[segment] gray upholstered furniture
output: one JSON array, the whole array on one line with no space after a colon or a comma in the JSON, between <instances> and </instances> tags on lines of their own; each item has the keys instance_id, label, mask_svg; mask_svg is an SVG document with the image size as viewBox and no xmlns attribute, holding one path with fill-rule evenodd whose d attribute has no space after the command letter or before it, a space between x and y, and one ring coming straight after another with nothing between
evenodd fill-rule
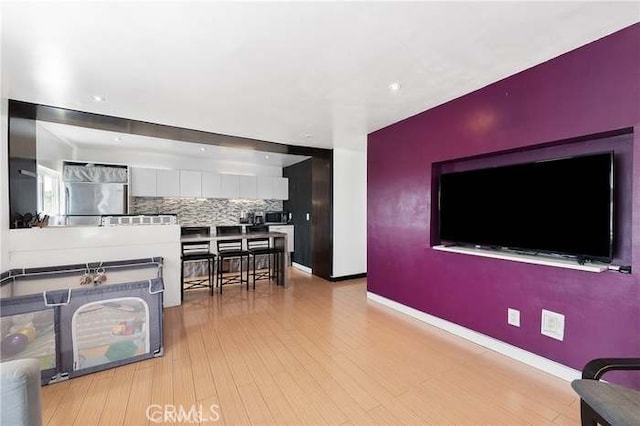
<instances>
[{"instance_id":1,"label":"gray upholstered furniture","mask_svg":"<svg viewBox=\"0 0 640 426\"><path fill-rule=\"evenodd\" d=\"M42 426L41 403L40 362L34 358L24 358L0 363L0 424L16 426Z\"/></svg>"},{"instance_id":2,"label":"gray upholstered furniture","mask_svg":"<svg viewBox=\"0 0 640 426\"><path fill-rule=\"evenodd\" d=\"M603 358L590 361L583 370L582 379L573 381L571 385L581 398L581 420L583 426L592 426L597 424L619 426L635 426L640 425L640 391L600 381L601 377L607 372L613 370L640 370L640 358Z\"/></svg>"}]
</instances>

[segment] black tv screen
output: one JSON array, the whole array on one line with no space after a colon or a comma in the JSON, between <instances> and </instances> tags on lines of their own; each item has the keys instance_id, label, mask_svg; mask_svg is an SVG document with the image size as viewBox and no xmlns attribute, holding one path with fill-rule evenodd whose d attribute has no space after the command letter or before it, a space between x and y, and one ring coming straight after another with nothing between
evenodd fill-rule
<instances>
[{"instance_id":1,"label":"black tv screen","mask_svg":"<svg viewBox=\"0 0 640 426\"><path fill-rule=\"evenodd\" d=\"M466 244L574 256L581 258L610 261L612 256L613 222L613 152L602 153L461 172L445 173L440 176L439 199L439 235L442 242Z\"/></svg>"}]
</instances>

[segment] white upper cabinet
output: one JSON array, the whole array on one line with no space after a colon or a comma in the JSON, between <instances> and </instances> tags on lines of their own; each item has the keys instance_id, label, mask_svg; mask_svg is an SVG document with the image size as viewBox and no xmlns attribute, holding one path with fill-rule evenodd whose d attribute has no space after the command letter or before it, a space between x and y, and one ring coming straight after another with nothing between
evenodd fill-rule
<instances>
[{"instance_id":1,"label":"white upper cabinet","mask_svg":"<svg viewBox=\"0 0 640 426\"><path fill-rule=\"evenodd\" d=\"M257 177L257 199L263 199L288 200L288 178L276 177L269 177L266 176L262 177Z\"/></svg>"},{"instance_id":2,"label":"white upper cabinet","mask_svg":"<svg viewBox=\"0 0 640 426\"><path fill-rule=\"evenodd\" d=\"M253 199L257 198L257 181L256 176L240 176L240 198L245 199Z\"/></svg>"},{"instance_id":3,"label":"white upper cabinet","mask_svg":"<svg viewBox=\"0 0 640 426\"><path fill-rule=\"evenodd\" d=\"M221 198L236 199L240 197L240 175L220 174L221 186Z\"/></svg>"},{"instance_id":4,"label":"white upper cabinet","mask_svg":"<svg viewBox=\"0 0 640 426\"><path fill-rule=\"evenodd\" d=\"M288 178L265 176L250 176L226 174L220 174L213 172L203 172L183 170L161 170L145 168L131 167L130 172L131 195L142 197L178 197L244 199L288 200Z\"/></svg>"},{"instance_id":5,"label":"white upper cabinet","mask_svg":"<svg viewBox=\"0 0 640 426\"><path fill-rule=\"evenodd\" d=\"M209 198L223 198L223 195L221 185L221 175L217 173L203 172L201 177L202 187L202 197Z\"/></svg>"},{"instance_id":6,"label":"white upper cabinet","mask_svg":"<svg viewBox=\"0 0 640 426\"><path fill-rule=\"evenodd\" d=\"M202 197L202 172L181 170L180 173L180 197L195 197L197 198Z\"/></svg>"},{"instance_id":7,"label":"white upper cabinet","mask_svg":"<svg viewBox=\"0 0 640 426\"><path fill-rule=\"evenodd\" d=\"M288 189L288 178L275 178L274 180L273 195L273 199L282 200L288 200L288 196L289 192Z\"/></svg>"},{"instance_id":8,"label":"white upper cabinet","mask_svg":"<svg viewBox=\"0 0 640 426\"><path fill-rule=\"evenodd\" d=\"M180 174L179 170L157 170L157 196L164 197L180 197Z\"/></svg>"},{"instance_id":9,"label":"white upper cabinet","mask_svg":"<svg viewBox=\"0 0 640 426\"><path fill-rule=\"evenodd\" d=\"M269 177L257 177L257 199L273 199L273 195L274 181L277 178Z\"/></svg>"},{"instance_id":10,"label":"white upper cabinet","mask_svg":"<svg viewBox=\"0 0 640 426\"><path fill-rule=\"evenodd\" d=\"M155 169L132 167L130 169L130 181L131 195L141 197L153 197L157 196L156 171Z\"/></svg>"}]
</instances>

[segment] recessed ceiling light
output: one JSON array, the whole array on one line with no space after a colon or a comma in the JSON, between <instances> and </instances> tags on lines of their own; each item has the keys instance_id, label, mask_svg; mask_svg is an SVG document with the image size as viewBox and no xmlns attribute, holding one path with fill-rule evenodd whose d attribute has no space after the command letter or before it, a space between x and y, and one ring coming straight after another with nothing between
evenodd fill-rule
<instances>
[{"instance_id":1,"label":"recessed ceiling light","mask_svg":"<svg viewBox=\"0 0 640 426\"><path fill-rule=\"evenodd\" d=\"M269 159L269 155L265 155L265 159Z\"/></svg>"},{"instance_id":2,"label":"recessed ceiling light","mask_svg":"<svg viewBox=\"0 0 640 426\"><path fill-rule=\"evenodd\" d=\"M203 152L205 151L205 148L203 147L199 149Z\"/></svg>"},{"instance_id":3,"label":"recessed ceiling light","mask_svg":"<svg viewBox=\"0 0 640 426\"><path fill-rule=\"evenodd\" d=\"M116 137L115 136L114 141L118 142L122 140L120 137Z\"/></svg>"},{"instance_id":4,"label":"recessed ceiling light","mask_svg":"<svg viewBox=\"0 0 640 426\"><path fill-rule=\"evenodd\" d=\"M96 95L94 95L93 98L94 101L97 102L104 102L106 100L104 96Z\"/></svg>"},{"instance_id":5,"label":"recessed ceiling light","mask_svg":"<svg viewBox=\"0 0 640 426\"><path fill-rule=\"evenodd\" d=\"M393 82L388 86L389 88L392 92L396 92L400 90L401 86L399 82Z\"/></svg>"}]
</instances>

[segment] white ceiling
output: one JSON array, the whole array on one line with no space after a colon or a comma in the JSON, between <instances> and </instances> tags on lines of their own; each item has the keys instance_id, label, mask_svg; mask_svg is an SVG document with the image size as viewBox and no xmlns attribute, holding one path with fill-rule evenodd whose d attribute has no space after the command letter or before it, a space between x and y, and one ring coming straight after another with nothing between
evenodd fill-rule
<instances>
[{"instance_id":1,"label":"white ceiling","mask_svg":"<svg viewBox=\"0 0 640 426\"><path fill-rule=\"evenodd\" d=\"M38 121L37 126L46 130L73 147L78 149L101 150L112 150L161 154L171 156L193 158L223 162L230 162L264 166L281 167L286 167L304 160L310 158L306 156L272 153L245 149L236 149L210 145L179 141L86 128L56 123Z\"/></svg>"},{"instance_id":2,"label":"white ceiling","mask_svg":"<svg viewBox=\"0 0 640 426\"><path fill-rule=\"evenodd\" d=\"M547 60L639 21L640 2L175 2L3 2L2 6L2 94L9 98L201 130L291 144L325 147L363 147L366 134ZM393 94L387 86L397 80L402 88ZM105 96L106 102L93 102L92 95Z\"/></svg>"}]
</instances>

